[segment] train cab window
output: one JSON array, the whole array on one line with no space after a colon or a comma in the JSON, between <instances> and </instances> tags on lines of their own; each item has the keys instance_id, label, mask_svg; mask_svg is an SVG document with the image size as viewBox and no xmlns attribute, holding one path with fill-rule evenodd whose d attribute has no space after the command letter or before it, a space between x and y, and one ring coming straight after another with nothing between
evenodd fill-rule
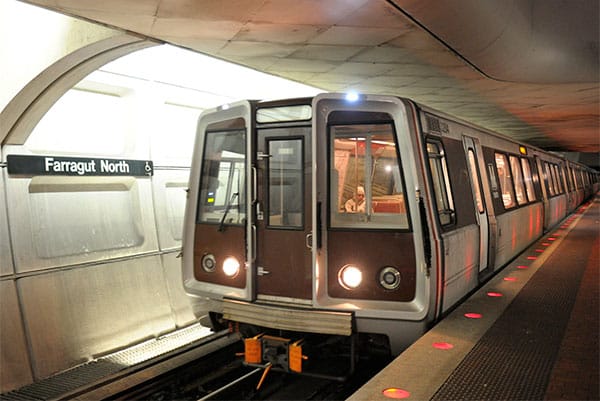
<instances>
[{"instance_id":1,"label":"train cab window","mask_svg":"<svg viewBox=\"0 0 600 401\"><path fill-rule=\"evenodd\" d=\"M244 189L245 175L245 130L240 130L207 132L205 142L203 163L198 211L198 222L207 222L238 225L243 223L245 216L244 199L245 193Z\"/></svg>"},{"instance_id":2,"label":"train cab window","mask_svg":"<svg viewBox=\"0 0 600 401\"><path fill-rule=\"evenodd\" d=\"M427 148L428 156L435 196L439 219L442 226L454 223L455 219L455 211L449 179L446 161L446 157L441 143L434 141L427 141Z\"/></svg>"},{"instance_id":3,"label":"train cab window","mask_svg":"<svg viewBox=\"0 0 600 401\"><path fill-rule=\"evenodd\" d=\"M526 188L527 196L530 202L536 201L536 197L533 184L533 180L529 160L525 158L521 158L521 163L524 179L525 186Z\"/></svg>"},{"instance_id":4,"label":"train cab window","mask_svg":"<svg viewBox=\"0 0 600 401\"><path fill-rule=\"evenodd\" d=\"M496 168L498 175L498 179L500 184L500 188L502 193L502 198L503 204L506 209L512 208L516 206L513 187L513 183L506 155L497 153L495 155Z\"/></svg>"},{"instance_id":5,"label":"train cab window","mask_svg":"<svg viewBox=\"0 0 600 401\"><path fill-rule=\"evenodd\" d=\"M517 203L522 206L528 202L524 186L523 177L521 166L519 159L515 156L509 156L510 165L513 177L513 180L516 197Z\"/></svg>"},{"instance_id":6,"label":"train cab window","mask_svg":"<svg viewBox=\"0 0 600 401\"><path fill-rule=\"evenodd\" d=\"M399 154L392 125L388 123L360 124L336 125L330 127L330 223L332 227L375 228L409 228L402 176L399 161Z\"/></svg>"},{"instance_id":7,"label":"train cab window","mask_svg":"<svg viewBox=\"0 0 600 401\"><path fill-rule=\"evenodd\" d=\"M295 139L273 139L268 141L268 153L271 157L268 162L269 200L268 225L272 227L302 228L304 220L303 205L303 163L303 143L301 138Z\"/></svg>"}]
</instances>

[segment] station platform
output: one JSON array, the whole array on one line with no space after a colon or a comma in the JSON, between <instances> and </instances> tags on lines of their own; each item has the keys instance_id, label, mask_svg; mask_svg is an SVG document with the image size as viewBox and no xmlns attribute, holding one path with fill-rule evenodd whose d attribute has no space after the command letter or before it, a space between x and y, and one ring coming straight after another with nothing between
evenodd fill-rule
<instances>
[{"instance_id":1,"label":"station platform","mask_svg":"<svg viewBox=\"0 0 600 401\"><path fill-rule=\"evenodd\" d=\"M596 196L566 219L560 225L534 244L398 357L383 370L348 399L352 401L366 400L373 401L395 399L420 400L600 400L599 369L599 299L600 197Z\"/></svg>"}]
</instances>

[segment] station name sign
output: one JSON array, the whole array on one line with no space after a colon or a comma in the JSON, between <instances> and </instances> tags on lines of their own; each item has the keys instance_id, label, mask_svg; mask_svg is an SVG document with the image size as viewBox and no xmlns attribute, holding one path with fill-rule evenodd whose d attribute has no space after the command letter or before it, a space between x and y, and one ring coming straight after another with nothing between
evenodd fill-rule
<instances>
[{"instance_id":1,"label":"station name sign","mask_svg":"<svg viewBox=\"0 0 600 401\"><path fill-rule=\"evenodd\" d=\"M47 156L13 155L7 155L7 166L8 174L13 175L47 175L70 176L153 176L153 162L148 160L134 160L99 158L90 158Z\"/></svg>"}]
</instances>

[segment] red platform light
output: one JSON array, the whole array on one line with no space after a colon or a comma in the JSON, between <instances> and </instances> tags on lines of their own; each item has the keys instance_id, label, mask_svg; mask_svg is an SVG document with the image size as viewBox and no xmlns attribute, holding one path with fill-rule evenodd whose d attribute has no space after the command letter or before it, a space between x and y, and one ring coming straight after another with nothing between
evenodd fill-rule
<instances>
[{"instance_id":1,"label":"red platform light","mask_svg":"<svg viewBox=\"0 0 600 401\"><path fill-rule=\"evenodd\" d=\"M453 348L454 347L453 344L452 344L445 342L436 342L431 345L434 347L434 348L442 350L448 350Z\"/></svg>"},{"instance_id":2,"label":"red platform light","mask_svg":"<svg viewBox=\"0 0 600 401\"><path fill-rule=\"evenodd\" d=\"M554 241L557 239L554 237L549 237L548 240L550 241Z\"/></svg>"},{"instance_id":3,"label":"red platform light","mask_svg":"<svg viewBox=\"0 0 600 401\"><path fill-rule=\"evenodd\" d=\"M536 249L535 252L540 253L544 252L544 250L542 249Z\"/></svg>"},{"instance_id":4,"label":"red platform light","mask_svg":"<svg viewBox=\"0 0 600 401\"><path fill-rule=\"evenodd\" d=\"M464 316L470 319L478 319L482 318L482 314L476 313L465 313Z\"/></svg>"},{"instance_id":5,"label":"red platform light","mask_svg":"<svg viewBox=\"0 0 600 401\"><path fill-rule=\"evenodd\" d=\"M397 399L405 399L409 397L410 397L410 392L401 389L395 388L388 388L384 390L383 391L383 395L388 398Z\"/></svg>"},{"instance_id":6,"label":"red platform light","mask_svg":"<svg viewBox=\"0 0 600 401\"><path fill-rule=\"evenodd\" d=\"M502 293L496 292L489 292L488 291L487 296L492 297L502 297L503 295Z\"/></svg>"},{"instance_id":7,"label":"red platform light","mask_svg":"<svg viewBox=\"0 0 600 401\"><path fill-rule=\"evenodd\" d=\"M528 256L527 259L530 260L535 260L538 258L535 256Z\"/></svg>"},{"instance_id":8,"label":"red platform light","mask_svg":"<svg viewBox=\"0 0 600 401\"><path fill-rule=\"evenodd\" d=\"M526 265L519 265L515 267L518 269L526 269L529 267Z\"/></svg>"},{"instance_id":9,"label":"red platform light","mask_svg":"<svg viewBox=\"0 0 600 401\"><path fill-rule=\"evenodd\" d=\"M549 243L545 242L541 244L544 246L548 246L551 244Z\"/></svg>"},{"instance_id":10,"label":"red platform light","mask_svg":"<svg viewBox=\"0 0 600 401\"><path fill-rule=\"evenodd\" d=\"M505 281L514 282L518 280L514 277L504 277L503 281L504 280Z\"/></svg>"}]
</instances>

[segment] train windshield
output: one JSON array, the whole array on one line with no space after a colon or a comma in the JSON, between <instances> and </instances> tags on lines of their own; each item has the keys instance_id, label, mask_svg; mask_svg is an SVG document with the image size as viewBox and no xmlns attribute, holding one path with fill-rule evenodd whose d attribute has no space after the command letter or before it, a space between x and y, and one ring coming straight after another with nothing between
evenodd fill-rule
<instances>
[{"instance_id":1,"label":"train windshield","mask_svg":"<svg viewBox=\"0 0 600 401\"><path fill-rule=\"evenodd\" d=\"M244 223L245 215L244 201L245 197L245 170L246 148L245 130L233 130L229 131L206 132L204 154L203 159L198 214L198 222L211 222L223 225L230 224L239 225Z\"/></svg>"},{"instance_id":2,"label":"train windshield","mask_svg":"<svg viewBox=\"0 0 600 401\"><path fill-rule=\"evenodd\" d=\"M409 227L397 146L392 125L387 122L377 124L358 124L336 125L330 127L331 168L330 173L330 221L332 227L383 228L408 229Z\"/></svg>"}]
</instances>

